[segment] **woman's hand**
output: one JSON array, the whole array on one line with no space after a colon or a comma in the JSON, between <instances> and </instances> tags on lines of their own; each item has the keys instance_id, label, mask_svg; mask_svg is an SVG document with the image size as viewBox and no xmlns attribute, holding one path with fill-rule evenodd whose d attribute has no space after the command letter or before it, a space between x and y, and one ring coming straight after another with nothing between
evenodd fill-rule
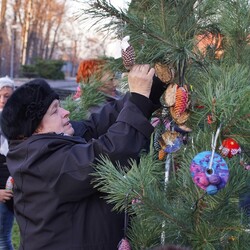
<instances>
[{"instance_id":1,"label":"woman's hand","mask_svg":"<svg viewBox=\"0 0 250 250\"><path fill-rule=\"evenodd\" d=\"M146 64L144 65L134 65L132 69L130 71L128 75L128 83L130 91L131 92L140 94L147 97L148 98L150 94L153 80L153 75L154 77L155 72L154 68L150 68L150 65Z\"/></svg>"}]
</instances>

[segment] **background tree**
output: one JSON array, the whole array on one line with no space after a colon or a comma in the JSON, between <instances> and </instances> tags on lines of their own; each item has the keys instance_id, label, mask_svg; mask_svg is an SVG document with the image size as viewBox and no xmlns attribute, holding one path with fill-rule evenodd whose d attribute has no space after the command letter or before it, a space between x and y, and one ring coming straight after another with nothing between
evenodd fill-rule
<instances>
[{"instance_id":1,"label":"background tree","mask_svg":"<svg viewBox=\"0 0 250 250\"><path fill-rule=\"evenodd\" d=\"M11 70L11 65L14 69L14 76L18 75L20 67L20 65L31 64L38 58L45 60L63 59L68 60L64 53L68 49L69 53L75 53L75 56L71 55L72 59L74 56L74 63L77 64L77 60L81 60L81 56L75 49L69 50L72 45L72 27L76 26L77 22L71 17L69 22L71 0L57 0L49 1L27 0L6 0L1 2L1 24L2 30L1 34L2 40L0 47L2 55L1 59L2 67L0 67L2 69L1 74L9 75ZM82 47L83 39L84 35L81 39L77 38L78 48Z\"/></svg>"},{"instance_id":2,"label":"background tree","mask_svg":"<svg viewBox=\"0 0 250 250\"><path fill-rule=\"evenodd\" d=\"M6 14L7 4L7 0L2 0L1 3L0 21L0 73L2 72L5 61L6 55L6 48L8 48L8 46L7 46L9 42L8 39L6 27Z\"/></svg>"}]
</instances>

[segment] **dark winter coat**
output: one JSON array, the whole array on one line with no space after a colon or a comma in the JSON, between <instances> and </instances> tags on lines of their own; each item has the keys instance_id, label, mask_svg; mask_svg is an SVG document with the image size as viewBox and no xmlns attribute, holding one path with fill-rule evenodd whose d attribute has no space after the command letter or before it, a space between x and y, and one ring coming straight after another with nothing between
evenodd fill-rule
<instances>
[{"instance_id":1,"label":"dark winter coat","mask_svg":"<svg viewBox=\"0 0 250 250\"><path fill-rule=\"evenodd\" d=\"M23 141L11 141L7 158L9 170L15 181L14 192L15 215L21 230L21 239L20 250L115 250L123 236L124 216L111 211L112 207L101 198L102 194L92 187L91 182L92 178L90 174L93 170L91 163L95 162L96 157L101 154L108 154L113 161L119 160L124 164L129 157L136 158L141 150L148 145L153 128L148 119L150 114L146 114L152 104L144 97L144 112L133 102L125 97L126 101L119 100L105 106L100 114L95 114L86 122L73 122L76 136L57 135L53 133L47 134L34 135Z\"/></svg>"}]
</instances>

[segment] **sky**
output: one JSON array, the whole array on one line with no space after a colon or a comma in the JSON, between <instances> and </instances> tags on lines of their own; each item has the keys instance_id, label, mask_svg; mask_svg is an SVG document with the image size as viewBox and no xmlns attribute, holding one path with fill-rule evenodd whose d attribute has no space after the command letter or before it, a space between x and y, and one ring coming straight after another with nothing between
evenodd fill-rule
<instances>
[{"instance_id":1,"label":"sky","mask_svg":"<svg viewBox=\"0 0 250 250\"><path fill-rule=\"evenodd\" d=\"M123 9L127 7L129 1L127 0L110 0L110 3L116 7L117 9L117 7Z\"/></svg>"},{"instance_id":2,"label":"sky","mask_svg":"<svg viewBox=\"0 0 250 250\"><path fill-rule=\"evenodd\" d=\"M117 58L121 57L121 47L120 45L121 41L120 40L112 39L113 40L109 42L106 49L106 55L112 57ZM90 1L82 0L69 0L70 12L71 14L69 15L73 15L77 16L77 12L84 8L84 3L88 3ZM131 0L107 0L107 2L109 2L114 6L119 9L126 9L130 1ZM85 24L77 26L78 28L81 26L86 28L90 25L86 23ZM92 32L86 31L87 32L91 33Z\"/></svg>"}]
</instances>

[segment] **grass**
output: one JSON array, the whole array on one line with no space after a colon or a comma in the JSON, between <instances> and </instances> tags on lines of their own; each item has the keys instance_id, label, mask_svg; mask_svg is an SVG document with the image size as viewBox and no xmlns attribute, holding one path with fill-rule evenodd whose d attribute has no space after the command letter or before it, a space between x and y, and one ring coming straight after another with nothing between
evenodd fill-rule
<instances>
[{"instance_id":1,"label":"grass","mask_svg":"<svg viewBox=\"0 0 250 250\"><path fill-rule=\"evenodd\" d=\"M19 241L20 237L18 225L17 224L15 220L12 231L12 241L14 249L18 249L19 245Z\"/></svg>"}]
</instances>

